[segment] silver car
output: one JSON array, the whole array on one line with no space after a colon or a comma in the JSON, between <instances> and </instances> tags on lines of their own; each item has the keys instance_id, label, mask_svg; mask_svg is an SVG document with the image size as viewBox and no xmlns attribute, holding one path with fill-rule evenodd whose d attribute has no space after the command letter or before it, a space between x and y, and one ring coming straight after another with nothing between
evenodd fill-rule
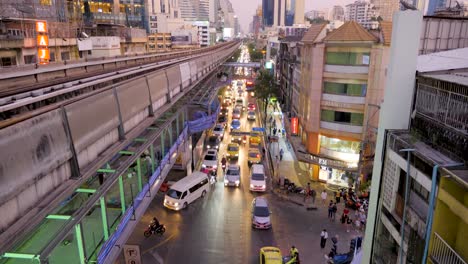
<instances>
[{"instance_id":1,"label":"silver car","mask_svg":"<svg viewBox=\"0 0 468 264\"><path fill-rule=\"evenodd\" d=\"M247 119L251 121L255 121L256 120L256 116L254 111L249 111L247 115Z\"/></svg>"},{"instance_id":2,"label":"silver car","mask_svg":"<svg viewBox=\"0 0 468 264\"><path fill-rule=\"evenodd\" d=\"M235 119L240 119L241 115L241 111L240 109L236 107L233 111L232 114L232 118Z\"/></svg>"},{"instance_id":3,"label":"silver car","mask_svg":"<svg viewBox=\"0 0 468 264\"><path fill-rule=\"evenodd\" d=\"M240 175L241 171L240 170L240 166L238 165L229 165L226 172L224 179L224 185L227 186L234 186L239 187L240 183L241 176Z\"/></svg>"}]
</instances>

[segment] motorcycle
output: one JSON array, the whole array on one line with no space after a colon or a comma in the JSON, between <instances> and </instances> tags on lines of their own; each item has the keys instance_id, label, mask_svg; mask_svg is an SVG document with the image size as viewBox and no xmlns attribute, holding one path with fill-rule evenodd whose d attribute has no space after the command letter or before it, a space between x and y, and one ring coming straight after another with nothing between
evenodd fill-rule
<instances>
[{"instance_id":1,"label":"motorcycle","mask_svg":"<svg viewBox=\"0 0 468 264\"><path fill-rule=\"evenodd\" d=\"M222 168L224 174L226 169L226 164L224 164L226 163L222 164Z\"/></svg>"},{"instance_id":2,"label":"motorcycle","mask_svg":"<svg viewBox=\"0 0 468 264\"><path fill-rule=\"evenodd\" d=\"M162 224L158 227L154 229L151 224L150 224L146 230L144 232L144 236L147 238L151 236L153 234L157 234L161 236L164 234L166 230L164 225Z\"/></svg>"}]
</instances>

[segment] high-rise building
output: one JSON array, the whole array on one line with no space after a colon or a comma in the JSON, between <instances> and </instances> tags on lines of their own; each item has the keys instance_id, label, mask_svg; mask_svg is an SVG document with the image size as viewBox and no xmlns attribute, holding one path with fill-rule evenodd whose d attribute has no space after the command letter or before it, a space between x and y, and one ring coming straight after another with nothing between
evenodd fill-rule
<instances>
[{"instance_id":1,"label":"high-rise building","mask_svg":"<svg viewBox=\"0 0 468 264\"><path fill-rule=\"evenodd\" d=\"M262 5L262 10L263 26L265 27L269 27L273 25L274 23L274 16L275 4L275 0L263 0Z\"/></svg>"},{"instance_id":2,"label":"high-rise building","mask_svg":"<svg viewBox=\"0 0 468 264\"><path fill-rule=\"evenodd\" d=\"M305 16L306 18L311 20L319 18L321 18L325 19L325 12L323 11L316 10L312 10L307 12L306 11Z\"/></svg>"},{"instance_id":3,"label":"high-rise building","mask_svg":"<svg viewBox=\"0 0 468 264\"><path fill-rule=\"evenodd\" d=\"M370 2L374 5L376 12L377 17L380 17L382 20L387 21L392 21L392 19L393 13L400 10L400 4L399 0L373 0Z\"/></svg>"},{"instance_id":4,"label":"high-rise building","mask_svg":"<svg viewBox=\"0 0 468 264\"><path fill-rule=\"evenodd\" d=\"M305 5L304 0L295 0L295 7L294 24L304 24Z\"/></svg>"},{"instance_id":5,"label":"high-rise building","mask_svg":"<svg viewBox=\"0 0 468 264\"><path fill-rule=\"evenodd\" d=\"M209 21L209 16L210 18L209 11L209 1L211 0L180 0L179 4L180 12L180 17L187 21Z\"/></svg>"},{"instance_id":6,"label":"high-rise building","mask_svg":"<svg viewBox=\"0 0 468 264\"><path fill-rule=\"evenodd\" d=\"M343 7L338 5L335 5L330 12L330 20L334 20L343 21L345 20L345 12Z\"/></svg>"},{"instance_id":7,"label":"high-rise building","mask_svg":"<svg viewBox=\"0 0 468 264\"><path fill-rule=\"evenodd\" d=\"M209 0L209 18L210 24L217 28L218 25L218 11L220 7L220 3L219 0Z\"/></svg>"},{"instance_id":8,"label":"high-rise building","mask_svg":"<svg viewBox=\"0 0 468 264\"><path fill-rule=\"evenodd\" d=\"M364 27L368 29L374 29L378 27L378 22L376 19L376 14L372 4L368 2L364 1L356 1L356 2L346 5L345 17L345 21L356 21Z\"/></svg>"}]
</instances>

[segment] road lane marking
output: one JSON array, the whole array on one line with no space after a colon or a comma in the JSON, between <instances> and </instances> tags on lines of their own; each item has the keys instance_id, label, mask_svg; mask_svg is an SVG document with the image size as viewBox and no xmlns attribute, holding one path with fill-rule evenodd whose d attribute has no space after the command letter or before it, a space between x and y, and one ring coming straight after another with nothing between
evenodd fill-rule
<instances>
[{"instance_id":1,"label":"road lane marking","mask_svg":"<svg viewBox=\"0 0 468 264\"><path fill-rule=\"evenodd\" d=\"M152 250L168 242L174 237L175 237L176 234L173 234L171 235L164 240L153 246L143 252L143 254L145 254L151 250Z\"/></svg>"}]
</instances>

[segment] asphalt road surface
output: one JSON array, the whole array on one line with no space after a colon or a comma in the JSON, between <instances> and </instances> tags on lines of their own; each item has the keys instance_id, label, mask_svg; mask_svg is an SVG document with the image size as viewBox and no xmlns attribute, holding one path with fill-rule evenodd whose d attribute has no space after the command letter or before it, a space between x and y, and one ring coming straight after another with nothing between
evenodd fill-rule
<instances>
[{"instance_id":1,"label":"asphalt road surface","mask_svg":"<svg viewBox=\"0 0 468 264\"><path fill-rule=\"evenodd\" d=\"M327 249L321 250L319 246L321 228L327 228L331 238L334 229L339 228L339 224L327 221L325 206L316 211L308 211L303 207L286 202L271 192L271 183L267 184L267 191L263 193L253 193L249 191L249 168L247 164L247 158L248 142L246 146L241 146L238 163L241 167L241 183L239 188L233 187L224 187L223 182L222 170L218 169L218 182L213 185L209 194L189 205L187 209L176 212L163 207L164 194L160 194L152 203L132 235L127 244L140 245L143 263L179 263L183 264L200 263L208 264L215 263L259 263L259 249L264 246L278 246L284 255L288 254L290 246L294 245L299 249L302 263L324 263L324 254L328 253L330 245L330 240ZM251 226L251 205L253 198L260 195L266 197L270 206L272 226L271 230L254 230ZM143 233L154 215L166 226L166 233L162 236L154 235L148 238L144 238ZM246 119L246 111L241 118L242 131L250 131L252 127L258 126L257 122L251 122ZM219 160L225 152L230 137L227 132L220 147ZM347 237L339 247L339 251L343 252L348 248ZM270 173L267 172L268 180L271 180ZM122 255L119 262L124 264Z\"/></svg>"}]
</instances>

